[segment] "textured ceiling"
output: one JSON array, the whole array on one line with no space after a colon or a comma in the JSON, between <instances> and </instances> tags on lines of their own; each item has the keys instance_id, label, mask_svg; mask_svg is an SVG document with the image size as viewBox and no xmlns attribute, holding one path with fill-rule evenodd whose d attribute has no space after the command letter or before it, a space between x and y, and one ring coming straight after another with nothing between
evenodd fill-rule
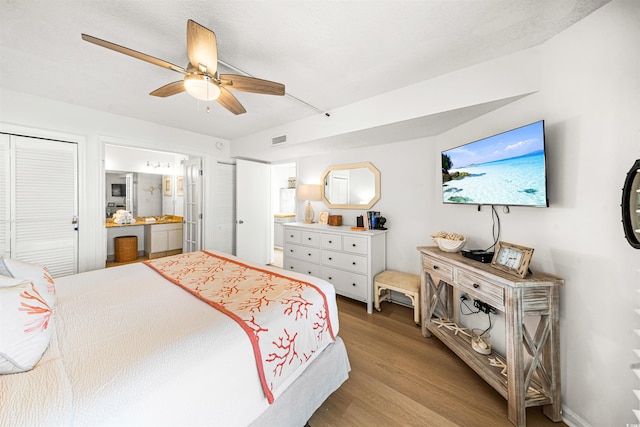
<instances>
[{"instance_id":1,"label":"textured ceiling","mask_svg":"<svg viewBox=\"0 0 640 427\"><path fill-rule=\"evenodd\" d=\"M1 0L0 5L0 85L9 89L227 139L232 139L340 107L389 91L539 44L578 21L611 0L508 0L340 1L153 1ZM184 93L165 99L148 96L152 90L181 78L179 74L83 41L80 35L86 33L186 67L186 23L189 18L215 31L218 43L219 59L256 77L284 83L289 98L235 92L248 113L236 117L214 102L209 113L204 112L206 105ZM220 71L231 72L221 66Z\"/></svg>"}]
</instances>

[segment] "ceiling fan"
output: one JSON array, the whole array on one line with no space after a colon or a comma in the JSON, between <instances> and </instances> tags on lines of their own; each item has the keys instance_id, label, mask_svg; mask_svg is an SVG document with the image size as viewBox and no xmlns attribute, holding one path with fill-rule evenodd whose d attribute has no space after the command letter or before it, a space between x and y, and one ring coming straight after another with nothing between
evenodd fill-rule
<instances>
[{"instance_id":1,"label":"ceiling fan","mask_svg":"<svg viewBox=\"0 0 640 427\"><path fill-rule=\"evenodd\" d=\"M86 34L82 34L82 39L89 42L177 72L184 75L183 80L170 83L150 92L151 96L166 97L171 96L185 91L196 98L202 100L215 100L235 115L242 114L246 111L240 102L228 89L245 92L284 96L285 88L283 84L247 76L228 74L218 74L217 69L218 64L216 38L215 33L192 20L187 21L187 49L189 64L184 68L160 59Z\"/></svg>"}]
</instances>

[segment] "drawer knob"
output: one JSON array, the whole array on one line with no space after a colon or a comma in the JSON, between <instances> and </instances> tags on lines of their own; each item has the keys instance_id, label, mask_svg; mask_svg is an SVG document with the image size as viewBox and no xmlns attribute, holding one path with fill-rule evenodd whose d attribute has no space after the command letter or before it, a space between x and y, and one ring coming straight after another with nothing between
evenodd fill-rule
<instances>
[{"instance_id":1,"label":"drawer knob","mask_svg":"<svg viewBox=\"0 0 640 427\"><path fill-rule=\"evenodd\" d=\"M480 287L481 286L476 283L473 283L473 287L476 289Z\"/></svg>"},{"instance_id":2,"label":"drawer knob","mask_svg":"<svg viewBox=\"0 0 640 427\"><path fill-rule=\"evenodd\" d=\"M312 254L310 253L308 253L308 256L312 256Z\"/></svg>"},{"instance_id":3,"label":"drawer knob","mask_svg":"<svg viewBox=\"0 0 640 427\"><path fill-rule=\"evenodd\" d=\"M311 271L308 271L308 274L311 275L312 274Z\"/></svg>"},{"instance_id":4,"label":"drawer knob","mask_svg":"<svg viewBox=\"0 0 640 427\"><path fill-rule=\"evenodd\" d=\"M329 242L330 245L332 242L332 240L327 241Z\"/></svg>"},{"instance_id":5,"label":"drawer knob","mask_svg":"<svg viewBox=\"0 0 640 427\"><path fill-rule=\"evenodd\" d=\"M313 239L309 237L308 236L308 240L311 241Z\"/></svg>"},{"instance_id":6,"label":"drawer knob","mask_svg":"<svg viewBox=\"0 0 640 427\"><path fill-rule=\"evenodd\" d=\"M352 265L356 265L356 262L352 262Z\"/></svg>"},{"instance_id":7,"label":"drawer knob","mask_svg":"<svg viewBox=\"0 0 640 427\"><path fill-rule=\"evenodd\" d=\"M291 267L289 268L293 270L293 266L289 266Z\"/></svg>"},{"instance_id":8,"label":"drawer knob","mask_svg":"<svg viewBox=\"0 0 640 427\"><path fill-rule=\"evenodd\" d=\"M293 253L293 249L290 249L290 252Z\"/></svg>"},{"instance_id":9,"label":"drawer knob","mask_svg":"<svg viewBox=\"0 0 640 427\"><path fill-rule=\"evenodd\" d=\"M357 283L352 283L352 287L353 285L355 288L356 284Z\"/></svg>"},{"instance_id":10,"label":"drawer knob","mask_svg":"<svg viewBox=\"0 0 640 427\"><path fill-rule=\"evenodd\" d=\"M332 260L332 257L328 257L328 260Z\"/></svg>"},{"instance_id":11,"label":"drawer knob","mask_svg":"<svg viewBox=\"0 0 640 427\"><path fill-rule=\"evenodd\" d=\"M433 268L435 270L437 270L439 267L436 265L434 265Z\"/></svg>"},{"instance_id":12,"label":"drawer knob","mask_svg":"<svg viewBox=\"0 0 640 427\"><path fill-rule=\"evenodd\" d=\"M352 244L353 247L356 247L356 244Z\"/></svg>"},{"instance_id":13,"label":"drawer knob","mask_svg":"<svg viewBox=\"0 0 640 427\"><path fill-rule=\"evenodd\" d=\"M330 280L332 280L332 277L330 276L327 278Z\"/></svg>"}]
</instances>

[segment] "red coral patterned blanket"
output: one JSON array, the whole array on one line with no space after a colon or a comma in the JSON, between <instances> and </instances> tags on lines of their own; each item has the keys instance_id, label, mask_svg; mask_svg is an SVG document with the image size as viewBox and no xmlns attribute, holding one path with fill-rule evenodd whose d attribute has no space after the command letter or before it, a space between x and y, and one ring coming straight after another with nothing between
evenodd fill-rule
<instances>
[{"instance_id":1,"label":"red coral patterned blanket","mask_svg":"<svg viewBox=\"0 0 640 427\"><path fill-rule=\"evenodd\" d=\"M312 284L245 264L238 260L224 257L205 251L199 251L144 262L164 277L235 320L247 334L253 347L262 387L269 403L273 403L273 392L295 371L310 360L313 355L335 339L331 325L326 296L319 288Z\"/></svg>"}]
</instances>

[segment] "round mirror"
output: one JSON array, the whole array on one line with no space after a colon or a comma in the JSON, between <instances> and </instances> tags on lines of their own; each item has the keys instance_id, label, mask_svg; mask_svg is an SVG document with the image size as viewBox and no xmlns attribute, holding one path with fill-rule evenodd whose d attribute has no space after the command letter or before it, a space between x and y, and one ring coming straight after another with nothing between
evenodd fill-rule
<instances>
[{"instance_id":1,"label":"round mirror","mask_svg":"<svg viewBox=\"0 0 640 427\"><path fill-rule=\"evenodd\" d=\"M329 167L324 173L322 177L322 198L327 205L331 208L344 209L370 209L380 198L380 173L372 164L368 163L349 164Z\"/></svg>"},{"instance_id":2,"label":"round mirror","mask_svg":"<svg viewBox=\"0 0 640 427\"><path fill-rule=\"evenodd\" d=\"M637 159L627 175L623 189L622 200L622 221L626 238L633 248L640 249L640 159Z\"/></svg>"}]
</instances>

